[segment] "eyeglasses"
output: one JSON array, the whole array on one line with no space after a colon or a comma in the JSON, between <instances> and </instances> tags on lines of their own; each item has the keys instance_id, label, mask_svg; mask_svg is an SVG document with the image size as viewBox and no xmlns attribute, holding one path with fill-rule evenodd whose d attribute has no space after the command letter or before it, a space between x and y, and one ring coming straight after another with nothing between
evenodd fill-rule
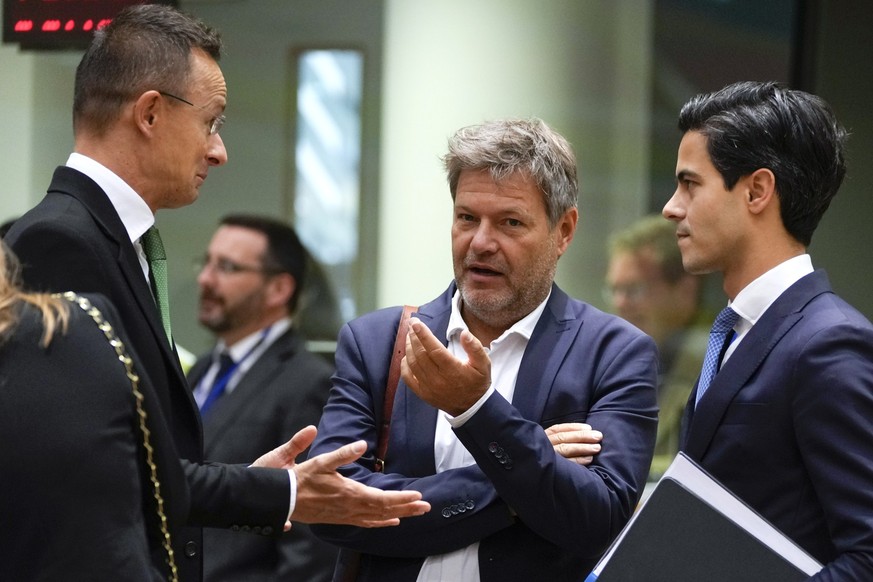
<instances>
[{"instance_id":1,"label":"eyeglasses","mask_svg":"<svg viewBox=\"0 0 873 582\"><path fill-rule=\"evenodd\" d=\"M261 273L267 275L276 275L283 271L274 268L270 268L248 265L243 265L228 259L219 259L212 261L205 257L195 260L194 265L195 274L207 269L212 269L219 274L223 276L230 276L246 272Z\"/></svg>"},{"instance_id":2,"label":"eyeglasses","mask_svg":"<svg viewBox=\"0 0 873 582\"><path fill-rule=\"evenodd\" d=\"M628 301L633 302L637 302L644 298L650 292L650 285L647 283L637 283L622 285L607 285L603 287L602 292L604 300L608 303L613 303L618 296L623 296Z\"/></svg>"},{"instance_id":3,"label":"eyeglasses","mask_svg":"<svg viewBox=\"0 0 873 582\"><path fill-rule=\"evenodd\" d=\"M214 135L219 133L226 121L226 117L224 115L220 115L211 119L211 123L210 121L209 135ZM161 91L157 91L162 95L174 99L205 112L211 115L211 112L206 109L178 96Z\"/></svg>"}]
</instances>

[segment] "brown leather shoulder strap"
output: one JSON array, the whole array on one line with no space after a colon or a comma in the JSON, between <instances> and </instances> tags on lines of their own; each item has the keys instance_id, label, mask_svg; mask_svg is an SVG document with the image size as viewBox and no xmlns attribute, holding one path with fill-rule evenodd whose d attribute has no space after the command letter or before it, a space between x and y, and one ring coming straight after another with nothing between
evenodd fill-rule
<instances>
[{"instance_id":1,"label":"brown leather shoulder strap","mask_svg":"<svg viewBox=\"0 0 873 582\"><path fill-rule=\"evenodd\" d=\"M375 471L380 472L384 469L384 461L387 450L394 399L400 376L400 367L401 361L405 354L405 345L408 331L409 319L412 313L417 310L417 306L404 305L402 314L400 318L396 336L384 395L382 420L379 430L375 466Z\"/></svg>"}]
</instances>

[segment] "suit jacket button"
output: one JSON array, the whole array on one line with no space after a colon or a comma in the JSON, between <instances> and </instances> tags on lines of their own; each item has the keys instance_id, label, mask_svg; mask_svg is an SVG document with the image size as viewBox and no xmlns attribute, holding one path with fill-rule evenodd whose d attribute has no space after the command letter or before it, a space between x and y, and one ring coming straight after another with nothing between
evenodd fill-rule
<instances>
[{"instance_id":1,"label":"suit jacket button","mask_svg":"<svg viewBox=\"0 0 873 582\"><path fill-rule=\"evenodd\" d=\"M199 548L197 543L193 541L189 541L184 545L184 550L185 556L189 558L193 558L197 556Z\"/></svg>"},{"instance_id":2,"label":"suit jacket button","mask_svg":"<svg viewBox=\"0 0 873 582\"><path fill-rule=\"evenodd\" d=\"M465 505L467 510L471 510L474 509L475 505L473 501L474 500L468 500Z\"/></svg>"},{"instance_id":3,"label":"suit jacket button","mask_svg":"<svg viewBox=\"0 0 873 582\"><path fill-rule=\"evenodd\" d=\"M496 442L491 442L488 446L488 448L489 452L494 453L498 451L500 447L499 446Z\"/></svg>"},{"instance_id":4,"label":"suit jacket button","mask_svg":"<svg viewBox=\"0 0 873 582\"><path fill-rule=\"evenodd\" d=\"M261 534L262 528L259 526L255 526L252 528L252 532L259 535Z\"/></svg>"},{"instance_id":5,"label":"suit jacket button","mask_svg":"<svg viewBox=\"0 0 873 582\"><path fill-rule=\"evenodd\" d=\"M452 516L452 514L451 510L447 507L442 510L442 515L444 518L448 518Z\"/></svg>"},{"instance_id":6,"label":"suit jacket button","mask_svg":"<svg viewBox=\"0 0 873 582\"><path fill-rule=\"evenodd\" d=\"M235 532L237 532L240 530L240 526L236 524L235 524L231 526L231 530Z\"/></svg>"},{"instance_id":7,"label":"suit jacket button","mask_svg":"<svg viewBox=\"0 0 873 582\"><path fill-rule=\"evenodd\" d=\"M268 536L273 534L273 528L270 526L266 526L262 528L262 534Z\"/></svg>"},{"instance_id":8,"label":"suit jacket button","mask_svg":"<svg viewBox=\"0 0 873 582\"><path fill-rule=\"evenodd\" d=\"M246 525L245 525L241 527L241 531L245 532L249 532L251 530L250 526Z\"/></svg>"}]
</instances>

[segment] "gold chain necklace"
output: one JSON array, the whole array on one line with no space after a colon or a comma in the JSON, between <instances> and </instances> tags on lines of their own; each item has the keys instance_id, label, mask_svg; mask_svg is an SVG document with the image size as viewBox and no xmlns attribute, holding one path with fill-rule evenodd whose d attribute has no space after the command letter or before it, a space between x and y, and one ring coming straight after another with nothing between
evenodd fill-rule
<instances>
[{"instance_id":1,"label":"gold chain necklace","mask_svg":"<svg viewBox=\"0 0 873 582\"><path fill-rule=\"evenodd\" d=\"M140 429L143 439L143 445L146 455L146 460L150 470L150 480L153 487L162 537L162 544L167 554L167 563L170 569L170 581L178 582L178 573L171 542L161 489L161 485L157 473L157 467L154 461L154 450L151 444L151 434L147 424L147 414L142 405L144 397L139 388L139 378L133 367L133 361L126 351L124 345L98 309L92 305L88 299L71 292L67 292L59 295L76 304L92 318L114 349L119 359L125 367L126 374L130 382L135 400Z\"/></svg>"}]
</instances>

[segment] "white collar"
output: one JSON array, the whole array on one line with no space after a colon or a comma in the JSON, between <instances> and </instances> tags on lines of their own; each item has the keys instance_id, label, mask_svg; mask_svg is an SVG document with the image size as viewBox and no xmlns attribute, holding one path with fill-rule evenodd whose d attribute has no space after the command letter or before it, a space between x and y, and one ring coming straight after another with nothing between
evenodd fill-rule
<instances>
[{"instance_id":1,"label":"white collar","mask_svg":"<svg viewBox=\"0 0 873 582\"><path fill-rule=\"evenodd\" d=\"M92 158L73 152L68 158L66 166L81 172L93 180L105 193L125 227L131 242L137 241L155 222L155 218L149 207L136 191L116 174Z\"/></svg>"},{"instance_id":2,"label":"white collar","mask_svg":"<svg viewBox=\"0 0 873 582\"><path fill-rule=\"evenodd\" d=\"M543 312L551 294L551 288L546 298L530 313L518 321L505 331L496 339L490 344L493 346L498 344L511 334L517 334L529 340ZM468 330L468 327L461 314L459 306L460 300L460 290L456 289L452 299L452 308L446 334L446 340L450 341L454 335L459 333L463 330ZM490 346L485 346L486 350Z\"/></svg>"}]
</instances>

